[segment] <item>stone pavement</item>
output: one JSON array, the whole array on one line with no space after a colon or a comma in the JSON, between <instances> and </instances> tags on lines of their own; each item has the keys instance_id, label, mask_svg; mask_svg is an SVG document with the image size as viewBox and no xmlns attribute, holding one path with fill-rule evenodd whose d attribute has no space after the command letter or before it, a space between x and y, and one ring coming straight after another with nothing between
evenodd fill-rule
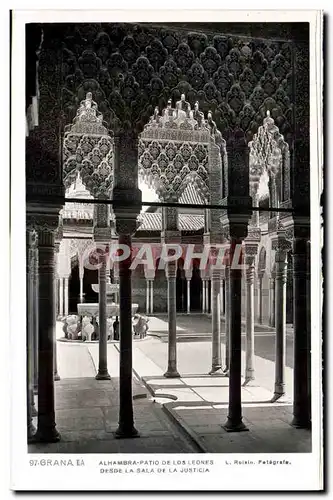
<instances>
[{"instance_id":1,"label":"stone pavement","mask_svg":"<svg viewBox=\"0 0 333 500\"><path fill-rule=\"evenodd\" d=\"M47 444L33 444L29 446L29 452L34 453L197 453L199 449L170 419L163 410L160 404L155 403L146 387L134 375L133 380L133 401L135 420L135 424L140 433L140 437L133 439L116 439L114 433L118 426L119 402L119 354L113 343L108 343L108 366L111 380L95 380L98 364L98 343L82 343L60 342L63 335L61 322L57 322L57 358L58 372L62 380L55 382L56 423L62 439L59 443ZM37 417L33 423L37 426Z\"/></svg>"},{"instance_id":2,"label":"stone pavement","mask_svg":"<svg viewBox=\"0 0 333 500\"><path fill-rule=\"evenodd\" d=\"M62 379L56 383L56 417L57 427L63 437L61 442L47 445L35 444L29 447L30 452L91 453L194 453L202 452L225 453L253 453L302 452L311 451L311 431L291 428L292 410L292 368L286 367L287 396L283 401L271 403L274 375L274 364L271 360L274 340L268 331L268 337L259 332L256 337L259 349L266 357L255 356L256 381L242 388L243 416L249 432L227 433L222 427L227 418L228 378L207 375L211 365L211 341L178 342L177 348L180 379L167 379L163 377L167 362L167 345L155 336L133 342L133 365L134 371L133 384L135 424L140 433L140 438L127 440L114 438L114 432L117 426L119 408L118 393L119 359L119 343L108 343L108 366L112 381L98 381L94 379L98 362L98 344L61 342L61 324L57 324L57 349L58 371ZM198 321L193 317L180 320L180 328L187 332L191 320L193 329L209 329L210 319L203 317ZM162 332L167 328L165 318L151 318L150 327ZM244 365L246 352L242 351ZM224 345L222 341L222 356L224 356Z\"/></svg>"},{"instance_id":3,"label":"stone pavement","mask_svg":"<svg viewBox=\"0 0 333 500\"><path fill-rule=\"evenodd\" d=\"M162 376L166 369L167 359L167 344L156 338L155 329L160 332L167 328L166 322L160 318L151 318L150 325L151 340L134 346L133 365L136 375L142 379L151 393L162 405L164 409L192 438L204 452L230 453L253 452L273 453L284 452L311 452L311 432L294 428L289 424L292 420L292 402L293 394L292 387L293 369L286 366L286 397L275 403L270 402L273 395L275 369L274 360L274 336L270 333L258 332L255 337L255 342L263 356L255 356L255 380L242 388L242 399L244 422L251 432L227 433L221 426L227 421L228 405L228 378L207 375L211 365L211 343L207 341L180 341L182 334L178 333L177 356L177 363L181 378L177 379L166 379ZM177 318L177 324L181 326L183 332L194 330L201 332L210 327L210 318L196 318L192 317ZM292 357L292 343L290 337L287 346L289 361ZM245 351L243 342L242 366L245 367ZM222 360L225 354L222 336Z\"/></svg>"}]
</instances>

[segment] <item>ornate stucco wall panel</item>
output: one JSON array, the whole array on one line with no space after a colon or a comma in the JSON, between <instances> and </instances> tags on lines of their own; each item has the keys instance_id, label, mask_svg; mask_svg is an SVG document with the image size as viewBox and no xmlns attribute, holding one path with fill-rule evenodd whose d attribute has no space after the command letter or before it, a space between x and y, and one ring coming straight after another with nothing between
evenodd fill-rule
<instances>
[{"instance_id":1,"label":"ornate stucco wall panel","mask_svg":"<svg viewBox=\"0 0 333 500\"><path fill-rule=\"evenodd\" d=\"M273 42L236 36L224 36L220 34L192 32L177 28L123 24L91 24L78 27L69 25L64 40L63 86L66 95L65 112L73 117L73 110L78 104L78 90L85 84L85 91L94 92L95 98L111 128L116 118L118 123L134 123L140 132L151 115L155 106L165 107L169 98L176 102L184 92L192 107L197 100L204 114L212 110L219 129L227 140L235 126L240 126L250 141L269 108L286 140L290 139L292 120L292 86L291 82L292 60L292 46L290 42L278 41Z\"/></svg>"}]
</instances>

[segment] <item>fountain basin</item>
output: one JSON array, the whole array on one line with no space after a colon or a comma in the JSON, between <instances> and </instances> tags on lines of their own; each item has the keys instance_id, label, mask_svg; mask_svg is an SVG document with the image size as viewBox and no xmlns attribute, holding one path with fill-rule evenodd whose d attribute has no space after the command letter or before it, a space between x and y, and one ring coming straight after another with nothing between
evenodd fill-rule
<instances>
[{"instance_id":1,"label":"fountain basin","mask_svg":"<svg viewBox=\"0 0 333 500\"><path fill-rule=\"evenodd\" d=\"M98 316L99 312L99 303L83 303L81 304L77 304L77 310L79 316L87 316L94 317ZM120 316L119 308L119 304L111 303L106 303L106 314L108 318L114 317L116 316ZM138 304L132 304L132 316L134 316L139 308Z\"/></svg>"}]
</instances>

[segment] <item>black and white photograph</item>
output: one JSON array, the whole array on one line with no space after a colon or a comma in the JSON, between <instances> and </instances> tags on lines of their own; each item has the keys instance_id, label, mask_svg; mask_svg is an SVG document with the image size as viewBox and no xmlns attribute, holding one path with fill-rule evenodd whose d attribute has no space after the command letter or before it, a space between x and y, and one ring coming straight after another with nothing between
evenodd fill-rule
<instances>
[{"instance_id":1,"label":"black and white photograph","mask_svg":"<svg viewBox=\"0 0 333 500\"><path fill-rule=\"evenodd\" d=\"M321 11L147 11L145 15L127 11L15 11L11 12L12 46L11 115L11 334L15 370L13 386L12 486L14 490L273 490L322 489L322 227L320 203L322 188L322 54L323 20Z\"/></svg>"}]
</instances>

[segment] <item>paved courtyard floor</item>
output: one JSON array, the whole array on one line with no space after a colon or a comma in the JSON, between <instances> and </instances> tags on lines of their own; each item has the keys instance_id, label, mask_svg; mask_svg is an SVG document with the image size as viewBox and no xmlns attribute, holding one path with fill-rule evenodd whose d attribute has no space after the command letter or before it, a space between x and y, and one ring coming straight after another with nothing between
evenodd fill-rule
<instances>
[{"instance_id":1,"label":"paved courtyard floor","mask_svg":"<svg viewBox=\"0 0 333 500\"><path fill-rule=\"evenodd\" d=\"M61 323L57 324L57 348L58 370L61 380L55 383L56 391L56 420L62 439L59 443L48 445L35 444L30 446L30 452L91 453L191 453L203 452L224 453L261 453L311 452L311 432L293 428L290 424L292 417L292 333L287 335L286 397L275 403L271 402L274 384L274 332L260 328L255 335L255 379L251 384L242 387L242 399L244 420L249 432L227 433L222 426L227 421L228 403L228 377L208 376L211 365L211 344L209 336L203 338L202 334L209 333L211 318L202 315L177 317L178 331L178 342L177 347L179 379L167 379L163 377L167 363L167 343L161 338L167 329L167 320L164 316L149 318L150 335L146 339L133 341L133 384L135 424L141 435L135 439L115 439L114 434L117 427L119 404L118 397L119 343L108 343L108 366L112 381L98 381L94 379L98 365L98 343L71 343L59 341L62 336ZM244 335L241 366L245 366ZM224 337L222 336L222 359L224 359Z\"/></svg>"}]
</instances>

